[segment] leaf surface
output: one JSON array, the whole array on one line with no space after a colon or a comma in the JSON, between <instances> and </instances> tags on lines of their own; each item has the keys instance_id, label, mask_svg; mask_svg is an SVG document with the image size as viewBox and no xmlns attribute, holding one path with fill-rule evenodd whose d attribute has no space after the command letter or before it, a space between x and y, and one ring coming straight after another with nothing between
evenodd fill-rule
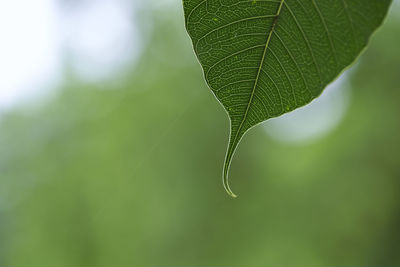
<instances>
[{"instance_id":1,"label":"leaf surface","mask_svg":"<svg viewBox=\"0 0 400 267\"><path fill-rule=\"evenodd\" d=\"M254 126L270 118L275 117L305 105L321 94L326 85L333 81L345 68L351 64L365 47L371 35L381 25L392 0L183 0L186 28L193 42L194 50L204 71L205 80L216 97L228 113L231 123L230 137L223 170L223 181L225 189L231 196L235 196L228 185L228 173L233 154L245 132Z\"/></svg>"}]
</instances>

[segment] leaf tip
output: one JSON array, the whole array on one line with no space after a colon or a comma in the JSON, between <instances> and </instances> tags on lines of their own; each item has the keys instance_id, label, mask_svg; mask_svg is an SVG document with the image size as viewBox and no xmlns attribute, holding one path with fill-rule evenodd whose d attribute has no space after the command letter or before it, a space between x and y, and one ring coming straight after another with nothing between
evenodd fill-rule
<instances>
[{"instance_id":1,"label":"leaf tip","mask_svg":"<svg viewBox=\"0 0 400 267\"><path fill-rule=\"evenodd\" d=\"M223 185L225 190L228 194L230 196L234 198L237 198L237 195L233 193L233 192L230 188L228 180L228 168L230 167L226 167L224 168L223 181Z\"/></svg>"},{"instance_id":2,"label":"leaf tip","mask_svg":"<svg viewBox=\"0 0 400 267\"><path fill-rule=\"evenodd\" d=\"M229 196L231 196L233 198L237 198L237 195L233 193L231 189L230 188L228 183L224 182L224 187Z\"/></svg>"}]
</instances>

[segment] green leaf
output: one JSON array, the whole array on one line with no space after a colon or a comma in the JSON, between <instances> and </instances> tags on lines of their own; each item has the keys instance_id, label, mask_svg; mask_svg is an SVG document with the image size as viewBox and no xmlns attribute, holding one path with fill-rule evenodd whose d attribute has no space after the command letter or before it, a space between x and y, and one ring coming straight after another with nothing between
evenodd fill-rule
<instances>
[{"instance_id":1,"label":"green leaf","mask_svg":"<svg viewBox=\"0 0 400 267\"><path fill-rule=\"evenodd\" d=\"M305 105L321 94L326 85L333 81L345 68L351 64L366 46L371 35L381 25L392 0L183 0L186 28L193 42L194 50L203 68L205 79L211 90L228 113L231 124L230 138L223 170L223 181L225 189L231 196L235 197L228 184L228 171L235 150L244 133L254 126L270 118L278 116Z\"/></svg>"}]
</instances>

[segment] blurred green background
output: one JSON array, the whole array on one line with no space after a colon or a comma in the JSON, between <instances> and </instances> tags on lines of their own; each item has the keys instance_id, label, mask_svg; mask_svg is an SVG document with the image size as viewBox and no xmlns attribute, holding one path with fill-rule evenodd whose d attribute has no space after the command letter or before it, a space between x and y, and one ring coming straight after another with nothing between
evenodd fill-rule
<instances>
[{"instance_id":1,"label":"blurred green background","mask_svg":"<svg viewBox=\"0 0 400 267\"><path fill-rule=\"evenodd\" d=\"M153 1L145 8L138 9L138 24L144 44L138 59L107 82L83 82L65 68L67 77L52 100L39 105L29 105L13 109L2 115L0 123L0 267L143 266L268 266L275 267L298 266L352 266L400 266L400 28L399 6L391 11L384 25L374 36L367 50L348 74L347 95L348 107L340 122L327 133L311 140L295 143L277 139L266 132L269 122L252 129L242 141L232 163L231 185L240 198L232 199L224 192L221 181L222 165L228 138L228 117L207 87L185 31L180 3L159 6Z\"/></svg>"}]
</instances>

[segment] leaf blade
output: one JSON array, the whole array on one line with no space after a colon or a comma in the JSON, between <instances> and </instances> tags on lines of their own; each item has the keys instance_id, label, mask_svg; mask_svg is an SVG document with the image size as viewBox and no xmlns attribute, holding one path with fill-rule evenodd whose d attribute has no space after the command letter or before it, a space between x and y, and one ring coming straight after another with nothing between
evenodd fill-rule
<instances>
[{"instance_id":1,"label":"leaf blade","mask_svg":"<svg viewBox=\"0 0 400 267\"><path fill-rule=\"evenodd\" d=\"M192 39L195 52L203 68L205 80L216 97L226 110L230 119L230 137L223 169L223 185L230 196L236 196L229 187L228 178L229 169L235 150L246 131L267 119L278 116L305 105L317 97L329 83L341 73L345 67L350 65L366 45L372 32L381 24L391 2L390 0L257 0L250 1L236 0L184 0L185 21L187 30Z\"/></svg>"}]
</instances>

